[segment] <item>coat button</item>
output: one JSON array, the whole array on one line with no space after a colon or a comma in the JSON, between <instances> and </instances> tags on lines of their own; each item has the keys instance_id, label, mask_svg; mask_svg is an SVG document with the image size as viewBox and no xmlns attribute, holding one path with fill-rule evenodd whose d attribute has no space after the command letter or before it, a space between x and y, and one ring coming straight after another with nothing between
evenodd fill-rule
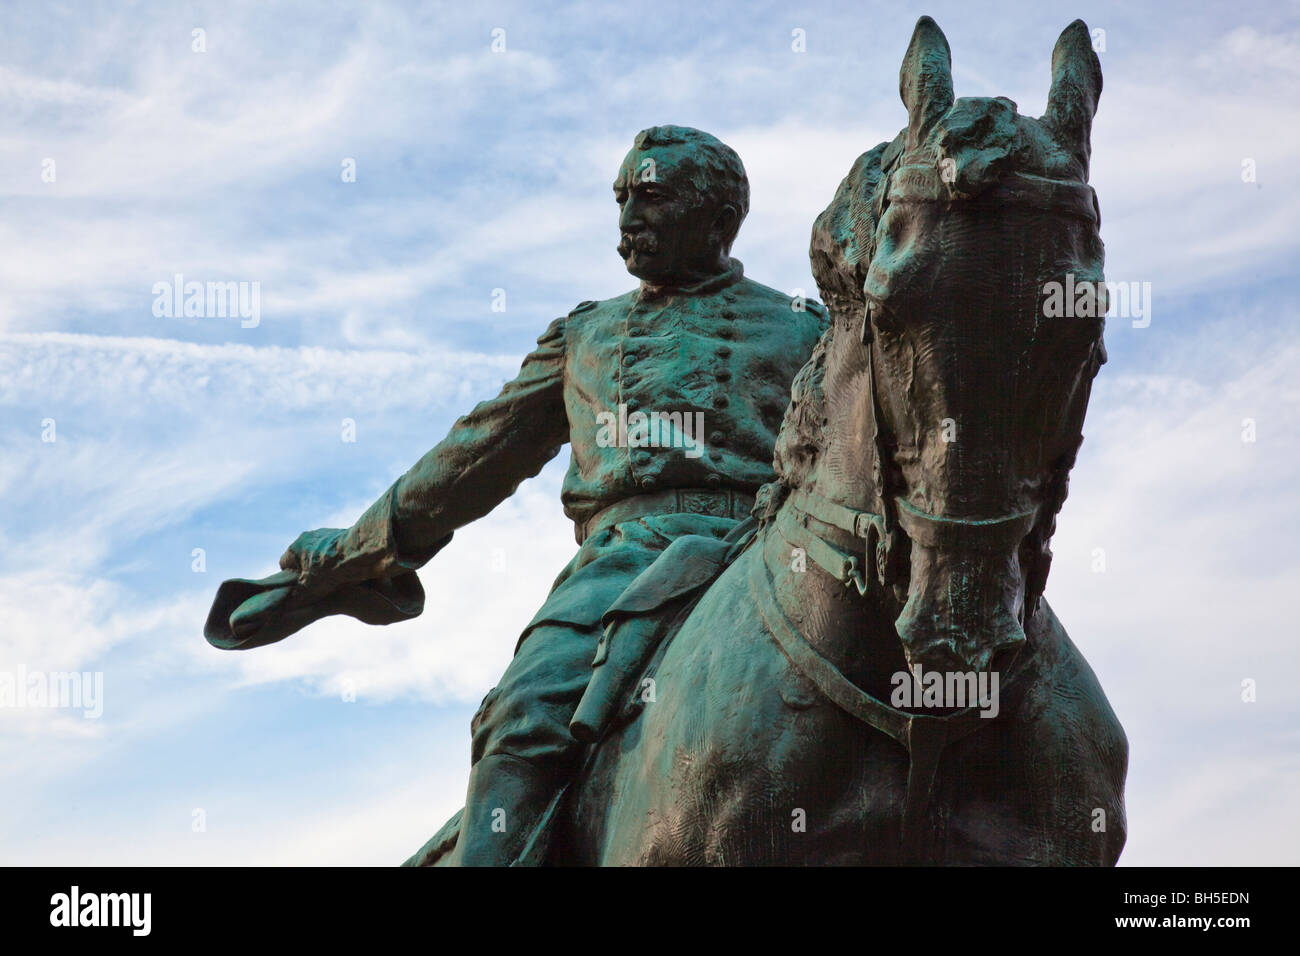
<instances>
[{"instance_id":1,"label":"coat button","mask_svg":"<svg viewBox=\"0 0 1300 956\"><path fill-rule=\"evenodd\" d=\"M631 366L635 364L636 360L636 355L629 353L624 356L623 361L623 366Z\"/></svg>"},{"instance_id":2,"label":"coat button","mask_svg":"<svg viewBox=\"0 0 1300 956\"><path fill-rule=\"evenodd\" d=\"M637 409L641 403L634 397L628 397L623 403L626 409L630 411Z\"/></svg>"},{"instance_id":3,"label":"coat button","mask_svg":"<svg viewBox=\"0 0 1300 956\"><path fill-rule=\"evenodd\" d=\"M720 431L713 431L709 437L709 443L714 446L721 447L725 446L727 442L726 435Z\"/></svg>"},{"instance_id":4,"label":"coat button","mask_svg":"<svg viewBox=\"0 0 1300 956\"><path fill-rule=\"evenodd\" d=\"M733 374L729 370L723 369L716 372L716 379L721 382L726 382L730 380Z\"/></svg>"},{"instance_id":5,"label":"coat button","mask_svg":"<svg viewBox=\"0 0 1300 956\"><path fill-rule=\"evenodd\" d=\"M634 460L641 464L649 461L651 457L651 452L644 450L637 450L634 454Z\"/></svg>"},{"instance_id":6,"label":"coat button","mask_svg":"<svg viewBox=\"0 0 1300 956\"><path fill-rule=\"evenodd\" d=\"M628 330L628 335L634 337L640 336L644 334L644 330L640 327L633 327Z\"/></svg>"},{"instance_id":7,"label":"coat button","mask_svg":"<svg viewBox=\"0 0 1300 956\"><path fill-rule=\"evenodd\" d=\"M725 408L729 404L729 400L727 396L720 393L713 398L713 407L720 409Z\"/></svg>"},{"instance_id":8,"label":"coat button","mask_svg":"<svg viewBox=\"0 0 1300 956\"><path fill-rule=\"evenodd\" d=\"M722 358L725 358L730 356L732 352L731 346L721 345L715 349L715 354Z\"/></svg>"}]
</instances>

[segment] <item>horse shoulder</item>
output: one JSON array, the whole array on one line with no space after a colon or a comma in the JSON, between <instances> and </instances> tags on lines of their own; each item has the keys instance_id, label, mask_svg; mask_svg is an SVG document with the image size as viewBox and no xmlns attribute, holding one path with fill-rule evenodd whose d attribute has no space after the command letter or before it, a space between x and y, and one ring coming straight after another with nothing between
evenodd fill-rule
<instances>
[{"instance_id":1,"label":"horse shoulder","mask_svg":"<svg viewBox=\"0 0 1300 956\"><path fill-rule=\"evenodd\" d=\"M1128 759L1128 740L1093 670L1044 598L1030 624L1036 662L1021 711L1037 757L1034 764L1042 776L1036 783L1056 794L1046 805L1061 833L1076 835L1068 841L1079 861L1114 865L1127 836L1123 795Z\"/></svg>"}]
</instances>

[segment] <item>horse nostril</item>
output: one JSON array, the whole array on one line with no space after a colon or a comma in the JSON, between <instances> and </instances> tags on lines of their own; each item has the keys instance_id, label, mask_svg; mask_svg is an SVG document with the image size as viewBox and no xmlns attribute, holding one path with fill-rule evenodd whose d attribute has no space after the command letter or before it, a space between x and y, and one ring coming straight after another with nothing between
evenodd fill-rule
<instances>
[{"instance_id":1,"label":"horse nostril","mask_svg":"<svg viewBox=\"0 0 1300 956\"><path fill-rule=\"evenodd\" d=\"M1023 601L1023 580L1009 532L1006 537L1008 548L971 549L972 527L935 529L907 518L913 530L907 601L894 622L910 664L920 663L931 670L980 671L1006 666L1027 640L1019 617ZM1011 522L1001 522L1003 533L1007 532ZM966 540L939 540L946 537ZM972 526L984 530L991 526Z\"/></svg>"},{"instance_id":2,"label":"horse nostril","mask_svg":"<svg viewBox=\"0 0 1300 956\"><path fill-rule=\"evenodd\" d=\"M928 670L945 672L990 671L1002 672L1010 665L1026 642L1025 634L1015 617L1001 608L952 607L919 595L912 595L894 624L910 665L919 664Z\"/></svg>"}]
</instances>

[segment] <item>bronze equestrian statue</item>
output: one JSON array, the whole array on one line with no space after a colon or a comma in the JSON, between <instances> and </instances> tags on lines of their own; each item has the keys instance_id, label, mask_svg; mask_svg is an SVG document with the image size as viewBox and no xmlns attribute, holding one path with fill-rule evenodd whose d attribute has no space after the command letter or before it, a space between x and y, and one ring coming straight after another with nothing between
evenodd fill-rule
<instances>
[{"instance_id":1,"label":"bronze equestrian statue","mask_svg":"<svg viewBox=\"0 0 1300 956\"><path fill-rule=\"evenodd\" d=\"M1047 113L1024 118L1007 98L953 98L948 42L930 18L920 19L899 74L908 127L859 158L814 226L810 255L831 323L796 378L775 446L775 479L759 488L751 520L678 536L601 598L591 675L569 720L569 773L514 850L513 863L598 865L939 864L1113 865L1125 844L1126 737L1089 667L1042 596L1051 560L1049 545L1079 446L1092 379L1105 360L1103 254L1096 197L1088 183L1091 123L1101 89L1100 67L1082 21L1067 26L1054 50ZM430 866L464 862L479 828L472 786L469 804L407 863ZM210 640L245 593L255 614L279 600L290 610L267 634L300 625L292 599L247 582L209 619ZM1094 296L1065 318L1044 307L1050 290L1063 284ZM953 699L978 680L996 699ZM923 674L940 677L937 698L919 693ZM917 684L917 696L899 704L900 675Z\"/></svg>"}]
</instances>

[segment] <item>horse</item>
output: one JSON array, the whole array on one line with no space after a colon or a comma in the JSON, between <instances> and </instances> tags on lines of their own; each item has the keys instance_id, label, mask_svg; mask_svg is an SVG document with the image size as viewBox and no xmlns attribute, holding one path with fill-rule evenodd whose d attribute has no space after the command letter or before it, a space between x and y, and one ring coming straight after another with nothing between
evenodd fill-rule
<instances>
[{"instance_id":1,"label":"horse","mask_svg":"<svg viewBox=\"0 0 1300 956\"><path fill-rule=\"evenodd\" d=\"M1078 452L1092 380L1105 360L1103 252L1098 204L1088 181L1091 124L1101 89L1101 69L1082 20L1067 26L1054 48L1047 111L1034 120L1005 98L953 98L949 44L933 19L917 22L899 74L908 127L860 157L814 225L809 256L833 322L795 382L774 458L777 479L759 494L756 527L735 546L659 650L627 711L589 749L586 764L557 802L549 838L532 849L534 862L567 865L1114 865L1125 843L1126 737L1095 676L1042 595L1051 561L1050 541ZM1090 290L1064 318L1044 307L1054 285ZM449 863L452 840L434 838L420 863Z\"/></svg>"}]
</instances>

